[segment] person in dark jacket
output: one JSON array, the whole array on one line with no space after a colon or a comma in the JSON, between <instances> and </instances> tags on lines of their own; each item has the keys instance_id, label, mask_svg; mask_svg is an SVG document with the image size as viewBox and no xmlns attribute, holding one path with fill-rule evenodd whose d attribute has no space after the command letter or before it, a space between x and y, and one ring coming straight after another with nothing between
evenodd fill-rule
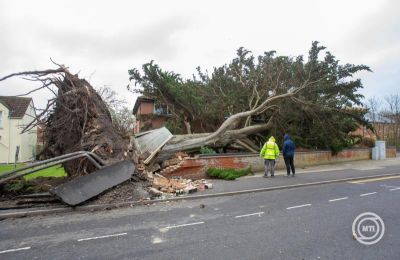
<instances>
[{"instance_id":1,"label":"person in dark jacket","mask_svg":"<svg viewBox=\"0 0 400 260\"><path fill-rule=\"evenodd\" d=\"M287 170L287 176L290 176L290 172L292 171L292 175L294 178L295 172L294 161L295 145L293 141L290 138L288 134L285 134L284 138L283 153L284 160Z\"/></svg>"}]
</instances>

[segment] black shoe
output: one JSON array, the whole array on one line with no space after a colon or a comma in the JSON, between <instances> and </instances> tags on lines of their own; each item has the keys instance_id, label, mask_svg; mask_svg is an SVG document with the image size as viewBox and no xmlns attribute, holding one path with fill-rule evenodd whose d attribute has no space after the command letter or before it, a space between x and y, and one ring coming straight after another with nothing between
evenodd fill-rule
<instances>
[{"instance_id":1,"label":"black shoe","mask_svg":"<svg viewBox=\"0 0 400 260\"><path fill-rule=\"evenodd\" d=\"M272 175L271 174L271 178L274 178L276 176Z\"/></svg>"},{"instance_id":2,"label":"black shoe","mask_svg":"<svg viewBox=\"0 0 400 260\"><path fill-rule=\"evenodd\" d=\"M268 178L268 176L267 175L263 175L263 178Z\"/></svg>"}]
</instances>

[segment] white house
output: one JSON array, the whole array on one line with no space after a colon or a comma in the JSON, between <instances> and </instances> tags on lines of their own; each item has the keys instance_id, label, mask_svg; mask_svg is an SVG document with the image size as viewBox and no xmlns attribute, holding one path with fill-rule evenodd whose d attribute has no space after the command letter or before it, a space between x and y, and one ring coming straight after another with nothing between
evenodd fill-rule
<instances>
[{"instance_id":1,"label":"white house","mask_svg":"<svg viewBox=\"0 0 400 260\"><path fill-rule=\"evenodd\" d=\"M15 163L16 153L18 149L18 158L17 162L25 162L33 160L35 158L37 138L37 128L35 127L22 135L21 132L36 116L34 105L31 98L8 96L0 96L0 163Z\"/></svg>"}]
</instances>

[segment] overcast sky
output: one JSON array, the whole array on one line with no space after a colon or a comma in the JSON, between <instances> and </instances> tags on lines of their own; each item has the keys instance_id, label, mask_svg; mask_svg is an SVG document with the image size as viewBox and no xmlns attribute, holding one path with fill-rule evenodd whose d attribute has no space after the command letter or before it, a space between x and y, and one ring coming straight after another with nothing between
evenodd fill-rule
<instances>
[{"instance_id":1,"label":"overcast sky","mask_svg":"<svg viewBox=\"0 0 400 260\"><path fill-rule=\"evenodd\" d=\"M317 40L344 63L365 64L371 67L374 73L360 73L365 89L360 92L368 97L400 93L400 1L394 0L357 1L349 0L325 0L236 1L187 1L156 1L80 1L0 0L0 76L19 71L53 68L50 57L57 62L68 66L72 72L86 78L96 87L107 85L129 101L131 107L136 97L125 89L128 83L128 69L139 68L143 64L153 60L166 70L171 70L189 78L198 66L208 70L228 62L234 57L237 49L242 46L258 55L265 51L276 50L279 55L306 55L313 41ZM32 83L19 79L0 82L0 95L14 95L23 93L32 88ZM42 107L50 93L41 91L33 96L36 104Z\"/></svg>"}]
</instances>

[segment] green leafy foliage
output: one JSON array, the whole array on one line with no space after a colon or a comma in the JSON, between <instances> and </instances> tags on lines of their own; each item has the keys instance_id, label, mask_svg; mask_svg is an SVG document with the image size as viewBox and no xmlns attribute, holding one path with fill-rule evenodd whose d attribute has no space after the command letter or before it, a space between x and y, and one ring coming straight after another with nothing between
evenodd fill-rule
<instances>
[{"instance_id":1,"label":"green leafy foliage","mask_svg":"<svg viewBox=\"0 0 400 260\"><path fill-rule=\"evenodd\" d=\"M237 178L248 175L252 173L252 171L251 167L247 167L247 168L237 170L235 169L227 169L213 168L209 168L206 173L207 173L208 176L214 178L228 180L234 180Z\"/></svg>"},{"instance_id":2,"label":"green leafy foliage","mask_svg":"<svg viewBox=\"0 0 400 260\"><path fill-rule=\"evenodd\" d=\"M203 154L214 154L216 153L213 149L206 146L202 146L200 149L200 153Z\"/></svg>"},{"instance_id":3,"label":"green leafy foliage","mask_svg":"<svg viewBox=\"0 0 400 260\"><path fill-rule=\"evenodd\" d=\"M276 55L275 51L265 52L256 58L250 51L243 48L238 49L236 57L230 62L219 67L215 67L211 73L205 72L197 67L197 75L190 79L182 79L178 73L163 70L153 61L143 65L142 72L136 69L129 70L130 79L135 85L128 88L132 91L153 98L167 104L172 112L171 125L181 127L175 129L181 133L186 130L183 123L190 124L193 133L213 132L231 115L254 109L267 99L277 95L293 92L299 88L303 89L293 97L274 101L261 113L248 118L235 126L236 129L259 124L265 124L271 120L273 127L261 134L265 136L274 135L279 143L283 143L283 136L286 132L291 135L298 146L313 149L330 149L335 152L351 145L348 133L354 130L360 125L367 125L365 115L368 111L362 108L362 95L357 91L363 87L361 80L353 78L358 71L371 71L366 65L340 64L336 57L329 52L317 42L313 42L307 60L302 55L293 57ZM265 142L255 135L249 137L258 143Z\"/></svg>"}]
</instances>

